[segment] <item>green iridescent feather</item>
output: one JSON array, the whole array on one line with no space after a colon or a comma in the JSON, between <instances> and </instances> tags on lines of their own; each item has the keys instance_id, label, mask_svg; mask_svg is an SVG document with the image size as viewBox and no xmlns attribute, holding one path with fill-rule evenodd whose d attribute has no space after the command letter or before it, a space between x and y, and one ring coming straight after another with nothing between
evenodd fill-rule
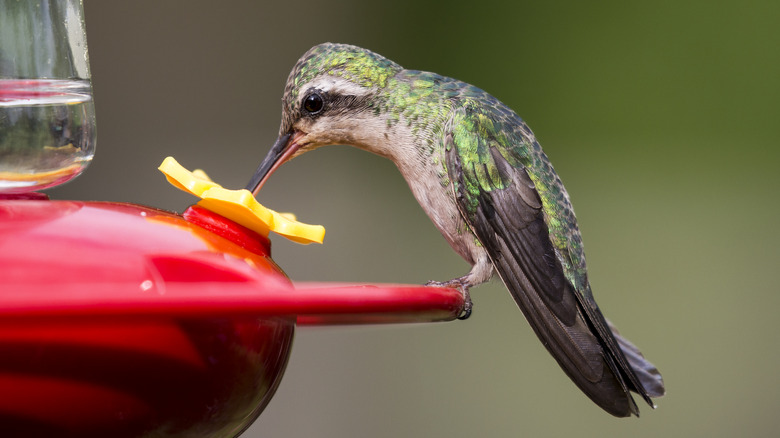
<instances>
[{"instance_id":1,"label":"green iridescent feather","mask_svg":"<svg viewBox=\"0 0 780 438\"><path fill-rule=\"evenodd\" d=\"M452 124L453 147L457 147L464 174L462 178L466 185L468 211L473 212L482 193L507 189L512 181L500 172L490 149L496 149L502 158L512 167L525 169L533 182L542 202L545 220L551 240L558 253L567 280L581 293L587 293L588 286L582 241L570 201L561 181L530 130L521 118L492 96L471 86L466 96L461 97L461 104L457 106Z\"/></svg>"}]
</instances>

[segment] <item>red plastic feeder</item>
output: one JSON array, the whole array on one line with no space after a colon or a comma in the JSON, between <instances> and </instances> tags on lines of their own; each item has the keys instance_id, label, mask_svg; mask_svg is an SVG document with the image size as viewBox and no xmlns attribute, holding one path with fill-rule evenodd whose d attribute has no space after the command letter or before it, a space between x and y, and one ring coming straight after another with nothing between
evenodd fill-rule
<instances>
[{"instance_id":1,"label":"red plastic feeder","mask_svg":"<svg viewBox=\"0 0 780 438\"><path fill-rule=\"evenodd\" d=\"M456 319L463 306L463 297L456 290L418 286L378 285L311 285L295 287L271 258L268 239L196 205L181 215L131 204L48 200L43 194L0 198L0 427L2 436L51 437L236 436L247 428L270 401L284 373L296 324L350 324L440 321Z\"/></svg>"}]
</instances>

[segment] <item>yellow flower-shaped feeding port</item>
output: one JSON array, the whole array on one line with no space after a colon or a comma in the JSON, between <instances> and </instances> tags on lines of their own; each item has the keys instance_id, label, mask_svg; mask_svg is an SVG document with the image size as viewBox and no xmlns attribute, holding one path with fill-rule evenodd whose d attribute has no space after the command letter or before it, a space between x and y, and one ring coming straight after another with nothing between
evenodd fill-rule
<instances>
[{"instance_id":1,"label":"yellow flower-shaped feeding port","mask_svg":"<svg viewBox=\"0 0 780 438\"><path fill-rule=\"evenodd\" d=\"M191 172L183 167L172 157L167 157L158 168L173 186L200 198L198 205L265 236L271 231L297 243L308 244L313 242L322 243L324 238L325 230L322 226L305 224L296 221L294 214L280 213L269 209L257 202L252 193L245 189L237 190L229 190L212 181L202 170L195 170Z\"/></svg>"}]
</instances>

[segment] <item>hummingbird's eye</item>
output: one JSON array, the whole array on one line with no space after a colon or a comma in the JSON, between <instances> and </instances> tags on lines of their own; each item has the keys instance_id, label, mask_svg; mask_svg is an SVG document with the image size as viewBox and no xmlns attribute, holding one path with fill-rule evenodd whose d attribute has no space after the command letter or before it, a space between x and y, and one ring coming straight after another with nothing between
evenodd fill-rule
<instances>
[{"instance_id":1,"label":"hummingbird's eye","mask_svg":"<svg viewBox=\"0 0 780 438\"><path fill-rule=\"evenodd\" d=\"M323 110L324 104L324 100L321 94L315 91L307 95L304 99L302 105L303 109L310 115L314 115L318 113Z\"/></svg>"}]
</instances>

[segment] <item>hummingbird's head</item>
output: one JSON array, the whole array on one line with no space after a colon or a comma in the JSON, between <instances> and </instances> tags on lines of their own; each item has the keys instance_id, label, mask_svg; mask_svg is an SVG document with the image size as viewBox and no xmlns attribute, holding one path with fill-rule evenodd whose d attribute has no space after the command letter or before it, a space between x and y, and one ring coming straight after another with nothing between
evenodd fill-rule
<instances>
[{"instance_id":1,"label":"hummingbird's head","mask_svg":"<svg viewBox=\"0 0 780 438\"><path fill-rule=\"evenodd\" d=\"M289 75L282 100L282 120L278 138L248 184L246 188L256 194L267 178L282 164L292 158L319 147L336 144L345 144L371 149L376 135L382 131L382 102L389 79L404 69L386 58L367 50L349 45L325 43L312 48L299 59Z\"/></svg>"}]
</instances>

